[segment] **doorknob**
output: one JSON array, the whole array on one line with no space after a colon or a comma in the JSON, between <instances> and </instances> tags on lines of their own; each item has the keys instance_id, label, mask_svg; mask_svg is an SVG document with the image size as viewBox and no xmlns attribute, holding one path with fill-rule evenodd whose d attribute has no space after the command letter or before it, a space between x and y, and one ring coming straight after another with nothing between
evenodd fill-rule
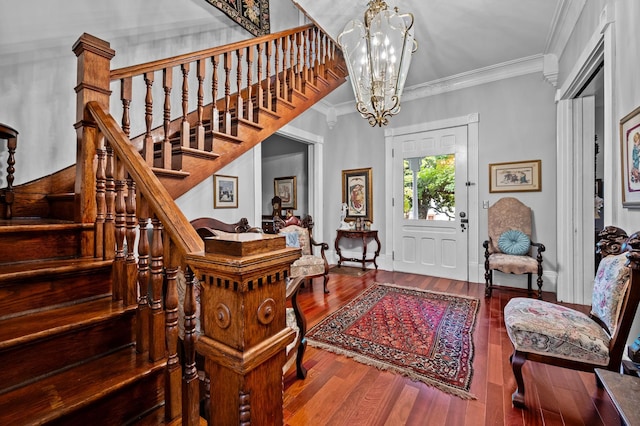
<instances>
[{"instance_id":1,"label":"doorknob","mask_svg":"<svg viewBox=\"0 0 640 426\"><path fill-rule=\"evenodd\" d=\"M460 212L459 214L460 218L460 222L462 231L463 233L467 228L468 219L466 218L466 214L465 212Z\"/></svg>"}]
</instances>

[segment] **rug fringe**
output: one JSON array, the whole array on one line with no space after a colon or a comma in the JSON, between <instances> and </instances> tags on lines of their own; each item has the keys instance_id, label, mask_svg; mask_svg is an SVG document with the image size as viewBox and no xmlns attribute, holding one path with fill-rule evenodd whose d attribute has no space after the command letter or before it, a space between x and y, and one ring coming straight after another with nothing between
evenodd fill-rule
<instances>
[{"instance_id":1,"label":"rug fringe","mask_svg":"<svg viewBox=\"0 0 640 426\"><path fill-rule=\"evenodd\" d=\"M314 347L347 357L363 364L371 366L383 371L387 371L407 377L413 381L420 382L449 394L468 400L477 400L476 396L468 392L448 386L435 380L430 379L427 377L415 374L410 372L370 358L363 355L356 354L350 351L343 349L307 338L307 344Z\"/></svg>"},{"instance_id":2,"label":"rug fringe","mask_svg":"<svg viewBox=\"0 0 640 426\"><path fill-rule=\"evenodd\" d=\"M407 290L425 292L443 295L450 296L454 296L460 298L481 301L477 297L462 295L457 294L453 295L451 293L443 292L432 290L428 290L415 287L405 286L400 285L392 283L374 282L374 285L378 285L391 287L403 289Z\"/></svg>"}]
</instances>

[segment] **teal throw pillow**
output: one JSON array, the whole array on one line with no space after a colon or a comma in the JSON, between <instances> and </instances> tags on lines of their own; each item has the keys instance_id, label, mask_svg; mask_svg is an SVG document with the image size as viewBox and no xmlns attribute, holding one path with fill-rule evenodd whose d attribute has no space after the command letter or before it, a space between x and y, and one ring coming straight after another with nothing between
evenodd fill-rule
<instances>
[{"instance_id":1,"label":"teal throw pillow","mask_svg":"<svg viewBox=\"0 0 640 426\"><path fill-rule=\"evenodd\" d=\"M530 238L522 232L517 230L508 230L501 234L499 238L498 245L499 248L503 253L513 255L524 255L529 252L530 244Z\"/></svg>"}]
</instances>

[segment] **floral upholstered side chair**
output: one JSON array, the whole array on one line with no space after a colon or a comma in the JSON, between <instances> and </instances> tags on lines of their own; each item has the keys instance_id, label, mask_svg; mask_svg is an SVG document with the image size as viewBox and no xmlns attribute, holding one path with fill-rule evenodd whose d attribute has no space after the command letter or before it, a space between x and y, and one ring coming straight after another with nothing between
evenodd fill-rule
<instances>
[{"instance_id":1,"label":"floral upholstered side chair","mask_svg":"<svg viewBox=\"0 0 640 426\"><path fill-rule=\"evenodd\" d=\"M493 271L497 270L504 273L515 274L527 274L529 296L532 292L532 274L537 274L537 297L541 300L543 280L542 254L545 250L544 244L531 242L532 228L532 213L530 208L514 197L505 197L497 201L488 211L488 229L489 239L482 244L485 249L485 296L490 297L493 289L497 287L493 285Z\"/></svg>"},{"instance_id":2,"label":"floral upholstered side chair","mask_svg":"<svg viewBox=\"0 0 640 426\"><path fill-rule=\"evenodd\" d=\"M301 249L302 256L291 264L291 277L295 278L303 275L308 283L312 279L318 277L323 277L323 285L324 293L329 293L327 287L329 267L325 252L329 247L327 243L315 241L312 236L311 231L313 227L313 221L310 215L306 215L299 224L287 224L284 220L274 221L278 233L286 237L286 243L288 247L296 247ZM314 248L319 248L319 253L314 255Z\"/></svg>"},{"instance_id":3,"label":"floral upholstered side chair","mask_svg":"<svg viewBox=\"0 0 640 426\"><path fill-rule=\"evenodd\" d=\"M512 396L513 406L525 408L525 390L522 369L524 363L528 360L576 370L593 372L595 368L619 371L626 342L640 299L640 237L638 233L631 235L621 247L618 238L625 233L620 228L608 227L600 233L599 251L605 256L600 263L594 281L590 316L562 305L534 299L520 297L511 299L504 308L504 321L506 330L514 348L510 360L517 387Z\"/></svg>"}]
</instances>

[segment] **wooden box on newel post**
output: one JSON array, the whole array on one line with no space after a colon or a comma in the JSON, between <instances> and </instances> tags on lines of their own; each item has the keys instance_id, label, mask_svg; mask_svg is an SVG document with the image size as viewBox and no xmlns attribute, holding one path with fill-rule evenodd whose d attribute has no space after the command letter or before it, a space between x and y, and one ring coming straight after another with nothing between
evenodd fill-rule
<instances>
[{"instance_id":1,"label":"wooden box on newel post","mask_svg":"<svg viewBox=\"0 0 640 426\"><path fill-rule=\"evenodd\" d=\"M205 240L205 256L188 256L187 262L196 270L201 283L202 334L196 344L196 350L205 357L205 370L211 379L210 424L235 424L274 425L283 423L283 392L282 369L286 361L285 347L294 340L295 332L286 326L285 315L285 297L286 279L289 275L291 263L300 257L300 249L287 248L283 236L247 233L224 237L213 237Z\"/></svg>"}]
</instances>

